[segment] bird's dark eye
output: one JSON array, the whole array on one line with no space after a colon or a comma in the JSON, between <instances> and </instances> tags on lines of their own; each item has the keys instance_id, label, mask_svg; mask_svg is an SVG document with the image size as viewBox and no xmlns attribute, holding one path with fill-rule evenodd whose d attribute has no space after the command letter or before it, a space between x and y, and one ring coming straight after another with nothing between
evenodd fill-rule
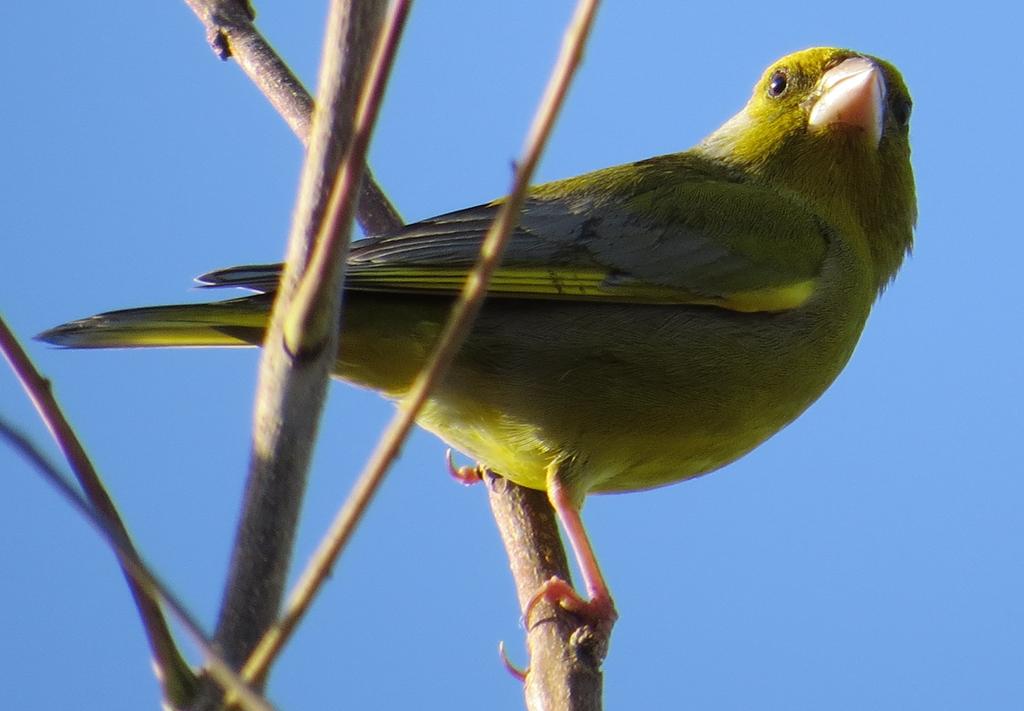
<instances>
[{"instance_id":1,"label":"bird's dark eye","mask_svg":"<svg viewBox=\"0 0 1024 711\"><path fill-rule=\"evenodd\" d=\"M786 71L781 69L774 72L769 79L767 91L769 97L776 98L782 95L786 90L788 86L788 75Z\"/></svg>"},{"instance_id":2,"label":"bird's dark eye","mask_svg":"<svg viewBox=\"0 0 1024 711\"><path fill-rule=\"evenodd\" d=\"M896 99L893 103L891 111L894 118L899 126L904 127L908 125L912 109L912 102L908 99Z\"/></svg>"}]
</instances>

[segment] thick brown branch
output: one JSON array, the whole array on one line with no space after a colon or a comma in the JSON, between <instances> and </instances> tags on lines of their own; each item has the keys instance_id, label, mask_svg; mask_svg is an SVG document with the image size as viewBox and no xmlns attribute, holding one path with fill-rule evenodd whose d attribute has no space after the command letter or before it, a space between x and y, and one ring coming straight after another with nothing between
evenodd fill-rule
<instances>
[{"instance_id":1,"label":"thick brown branch","mask_svg":"<svg viewBox=\"0 0 1024 711\"><path fill-rule=\"evenodd\" d=\"M245 500L216 637L230 663L241 665L277 616L308 468L324 398L329 371L337 351L342 269L350 224L339 225L344 234L331 258L339 266L328 275L332 282L317 291L324 297L315 305L320 323L332 324L312 340L305 340L301 332L293 342L302 344L301 354L291 350L284 331L292 318L291 308L303 280L321 228L344 151L349 147L356 108L366 70L384 13L385 1L333 2L324 45L317 113L314 120L290 237L287 261L263 351L254 421L253 446ZM358 156L358 167L364 164L365 156Z\"/></svg>"},{"instance_id":2,"label":"thick brown branch","mask_svg":"<svg viewBox=\"0 0 1024 711\"><path fill-rule=\"evenodd\" d=\"M359 103L350 147L331 195L327 218L323 225L307 269L299 285L284 325L283 336L293 353L327 339L326 329L333 334L337 327L337 314L331 319L320 319L318 306L339 291L342 280L340 265L345 262L340 256L347 245L339 241L348 237L341 229L351 222L355 201L355 189L368 146L371 133L381 106L385 87L411 5L411 0L395 0L382 29L376 53L366 79L366 85ZM278 624L266 633L244 668L245 677L259 683L269 671L270 667L298 625L324 580L322 576L309 580L309 585L298 585L298 593L292 595L287 609ZM328 556L332 562L344 541L337 539L337 546Z\"/></svg>"},{"instance_id":3,"label":"thick brown branch","mask_svg":"<svg viewBox=\"0 0 1024 711\"><path fill-rule=\"evenodd\" d=\"M545 602L537 605L527 623L527 646L530 657L530 669L525 681L525 692L528 708L534 710L593 710L601 708L602 675L600 667L607 650L607 638L592 634L590 626L581 626L577 618L562 608ZM487 471L484 476L494 517L508 555L521 609L525 610L544 582L554 577L570 581L569 567L558 531L556 518L544 492L525 488Z\"/></svg>"}]
</instances>

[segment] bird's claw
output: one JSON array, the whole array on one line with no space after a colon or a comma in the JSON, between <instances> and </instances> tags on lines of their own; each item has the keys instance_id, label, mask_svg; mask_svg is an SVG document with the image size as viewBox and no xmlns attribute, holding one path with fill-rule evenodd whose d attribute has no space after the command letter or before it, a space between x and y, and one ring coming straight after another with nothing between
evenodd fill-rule
<instances>
[{"instance_id":1,"label":"bird's claw","mask_svg":"<svg viewBox=\"0 0 1024 711\"><path fill-rule=\"evenodd\" d=\"M529 672L529 667L524 669L514 664L508 657L504 642L502 640L499 644L499 655L504 666L511 675L522 683L525 683L527 675Z\"/></svg>"},{"instance_id":2,"label":"bird's claw","mask_svg":"<svg viewBox=\"0 0 1024 711\"><path fill-rule=\"evenodd\" d=\"M528 626L532 612L541 601L550 602L581 618L588 623L599 628L610 628L619 616L609 595L595 596L589 600L584 599L568 582L558 577L553 577L545 582L525 606L523 617L524 621Z\"/></svg>"},{"instance_id":3,"label":"bird's claw","mask_svg":"<svg viewBox=\"0 0 1024 711\"><path fill-rule=\"evenodd\" d=\"M469 486L479 483L483 477L483 468L480 464L473 466L457 466L454 461L453 456L453 450L450 448L446 450L445 456L450 475L456 480L464 485Z\"/></svg>"}]
</instances>

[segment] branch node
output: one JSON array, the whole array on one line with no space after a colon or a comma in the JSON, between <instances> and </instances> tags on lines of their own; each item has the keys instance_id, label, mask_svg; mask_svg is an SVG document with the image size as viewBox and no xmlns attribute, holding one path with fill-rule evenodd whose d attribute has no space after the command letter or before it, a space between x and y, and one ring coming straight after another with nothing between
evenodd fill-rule
<instances>
[{"instance_id":1,"label":"branch node","mask_svg":"<svg viewBox=\"0 0 1024 711\"><path fill-rule=\"evenodd\" d=\"M228 61L232 56L230 42L227 33L218 28L207 31L207 40L211 48L219 59L223 61Z\"/></svg>"},{"instance_id":2,"label":"branch node","mask_svg":"<svg viewBox=\"0 0 1024 711\"><path fill-rule=\"evenodd\" d=\"M610 637L608 631L597 629L590 625L583 625L574 630L569 639L569 645L579 659L590 668L599 670L608 653Z\"/></svg>"}]
</instances>

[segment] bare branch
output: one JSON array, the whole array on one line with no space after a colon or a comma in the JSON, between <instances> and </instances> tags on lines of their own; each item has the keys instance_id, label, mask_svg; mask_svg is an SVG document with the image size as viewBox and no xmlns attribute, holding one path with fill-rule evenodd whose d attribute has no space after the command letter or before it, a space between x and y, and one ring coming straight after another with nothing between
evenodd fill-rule
<instances>
[{"instance_id":1,"label":"bare branch","mask_svg":"<svg viewBox=\"0 0 1024 711\"><path fill-rule=\"evenodd\" d=\"M535 607L527 631L530 669L525 681L527 708L535 710L546 709L591 711L601 708L602 678L600 667L607 650L608 638L593 634L590 627L582 626L572 614L559 607L544 603ZM521 609L525 610L543 584L554 576L567 581L571 579L565 552L559 537L556 518L544 492L521 487L493 473L485 472L492 511L508 555Z\"/></svg>"},{"instance_id":2,"label":"bare branch","mask_svg":"<svg viewBox=\"0 0 1024 711\"><path fill-rule=\"evenodd\" d=\"M273 707L249 686L217 655L208 637L194 617L145 561L140 558L126 538L120 535L39 450L31 441L0 418L0 438L6 439L39 473L97 529L114 552L122 569L151 599L159 600L169 608L204 654L206 663L217 680L236 695L242 708L248 711L273 711ZM183 685L179 679L173 695L165 692L165 700L176 709L189 704L197 682L187 666L188 683ZM158 666L157 675L164 682L163 668Z\"/></svg>"},{"instance_id":3,"label":"bare branch","mask_svg":"<svg viewBox=\"0 0 1024 711\"><path fill-rule=\"evenodd\" d=\"M332 193L327 217L307 269L298 288L285 322L283 336L286 344L292 352L301 353L325 340L329 331L337 331L337 316L325 318L318 304L325 303L331 293L339 291L341 279L336 273L343 260L338 258L339 251L347 245L340 244L341 226L351 222L354 203L355 186L359 178L359 170L364 160L371 132L382 102L385 85L398 48L399 41L411 4L411 0L396 0L385 20L377 50L367 76L364 92L359 103L351 145ZM269 671L270 666L289 638L299 618L293 615L267 632L245 667L244 676L259 683Z\"/></svg>"},{"instance_id":4,"label":"bare branch","mask_svg":"<svg viewBox=\"0 0 1024 711\"><path fill-rule=\"evenodd\" d=\"M297 136L305 145L308 141L312 122L313 98L287 65L253 24L255 14L249 3L243 0L185 0L206 28L208 42L221 59L234 58L248 77L267 98ZM402 226L401 217L378 185L368 167L364 171L356 219L368 234L386 233Z\"/></svg>"},{"instance_id":5,"label":"bare branch","mask_svg":"<svg viewBox=\"0 0 1024 711\"><path fill-rule=\"evenodd\" d=\"M308 130L311 100L299 82L253 27L245 5L229 0L187 0L208 27L215 46L227 50L238 59L246 72L268 97L296 133L302 138ZM526 507L530 525L515 517L499 519L498 524L504 535L517 535L520 540L533 540L530 531L541 530L547 541L558 541L556 525L543 496L518 497L513 492L519 488L508 483L491 489L492 506L505 495L516 502L517 507ZM390 457L388 450L396 451L401 438L393 438L390 445L383 444L369 464L339 517L348 520L343 526L350 532L336 535L331 546L340 550L372 497L376 485L365 480L374 470L379 481ZM401 225L397 214L372 180L366 179L363 184L359 215L360 221L369 232L384 232ZM517 584L521 588L520 580L533 580L528 588L535 591L541 582L557 572L567 578L567 570L551 571L538 563L535 555L526 554L521 560L532 561L532 573L516 572ZM567 67L579 61L579 48L586 33L584 29L571 40L567 40L562 59ZM410 428L415 418L415 410L399 412L384 438ZM308 601L293 603L281 623L285 629L295 624ZM591 2L578 12L574 27L578 30L590 22L596 3ZM530 637L535 663L543 664L543 647ZM453 352L454 346L450 353L434 362L438 366L433 379L435 383ZM422 404L432 385L429 377L418 398ZM328 555L321 565L325 572L336 554ZM284 640L273 642L268 638L260 645L269 644L271 649L283 644ZM516 526L519 522L526 527L518 535L509 526ZM485 288L479 281L476 286L482 298ZM259 670L262 663L253 660L254 668ZM414 404L416 392L406 401ZM513 559L513 569L523 568ZM367 206L383 206L375 212ZM468 331L469 321L459 328ZM233 14L223 12L225 6L232 10ZM600 681L598 677L597 698L600 694ZM490 256L497 263L497 254ZM532 139L539 124L535 124Z\"/></svg>"},{"instance_id":6,"label":"bare branch","mask_svg":"<svg viewBox=\"0 0 1024 711\"><path fill-rule=\"evenodd\" d=\"M195 618L143 560L132 543L120 515L73 429L58 404L47 379L43 378L4 321L0 317L0 349L65 456L85 494L80 494L32 444L29 440L0 420L0 433L97 528L115 553L141 617L154 658L157 676L163 687L165 700L173 707L183 707L191 702L197 687L197 680L175 644L157 601L162 601L175 615L203 653L207 664L218 681L238 697L243 707L252 711L271 711L272 707L246 684L219 656L209 638Z\"/></svg>"},{"instance_id":7,"label":"bare branch","mask_svg":"<svg viewBox=\"0 0 1024 711\"><path fill-rule=\"evenodd\" d=\"M112 543L138 557L118 512L76 434L64 415L53 394L49 381L41 376L5 322L0 317L0 347L12 369L56 442L65 456L96 513L110 530ZM158 604L126 569L121 567L143 624L154 660L158 669L166 698L172 701L190 697L196 682L191 671L177 648Z\"/></svg>"},{"instance_id":8,"label":"bare branch","mask_svg":"<svg viewBox=\"0 0 1024 711\"><path fill-rule=\"evenodd\" d=\"M327 378L337 352L341 286L350 223L334 225L339 233L330 235L334 251L322 258L336 266L326 274L328 281L313 289L319 296L297 321L292 308L304 282L322 225L343 153L350 147L355 110L369 59L384 13L384 0L347 3L337 0L331 3L320 74L320 91L289 241L288 256L263 350L254 422L253 445L245 501L216 636L228 661L240 666L277 616L313 444L326 391ZM357 186L366 155L354 155L349 186ZM296 323L314 325L312 334L293 329Z\"/></svg>"},{"instance_id":9,"label":"bare branch","mask_svg":"<svg viewBox=\"0 0 1024 711\"><path fill-rule=\"evenodd\" d=\"M469 275L431 357L404 398L347 500L337 515L296 585L282 619L260 644L259 655L246 670L263 668L263 654L272 655L305 613L343 548L355 530L431 391L442 378L469 331L486 294L488 281L499 264L504 245L518 220L532 176L566 93L572 76L581 59L582 48L596 12L597 0L581 0L566 35L561 52L527 138L523 159L519 165L509 194L483 242L477 264ZM545 686L536 698L547 698L562 694L566 680L556 674L557 683L527 686ZM600 674L590 696L600 699ZM547 528L549 533L557 530L552 520Z\"/></svg>"},{"instance_id":10,"label":"bare branch","mask_svg":"<svg viewBox=\"0 0 1024 711\"><path fill-rule=\"evenodd\" d=\"M340 290L343 280L339 270L348 248L348 227L353 217L357 191L370 139L383 99L386 85L410 8L412 0L395 0L384 22L357 107L350 145L342 163L329 200L327 211L306 270L302 277L285 325L284 334L286 344L292 353L301 353L325 339L328 331L337 331L337 320L324 319L320 304L327 303L331 293Z\"/></svg>"}]
</instances>

